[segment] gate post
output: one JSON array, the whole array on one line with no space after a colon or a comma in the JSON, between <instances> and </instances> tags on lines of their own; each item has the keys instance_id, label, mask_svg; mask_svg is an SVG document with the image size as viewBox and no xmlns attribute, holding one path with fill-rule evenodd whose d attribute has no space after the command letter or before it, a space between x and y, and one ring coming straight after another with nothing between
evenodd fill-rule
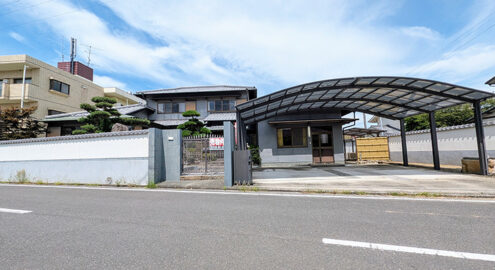
<instances>
[{"instance_id":1,"label":"gate post","mask_svg":"<svg viewBox=\"0 0 495 270\"><path fill-rule=\"evenodd\" d=\"M234 128L230 121L225 121L224 124L224 186L229 187L233 187L233 153L235 145L235 141Z\"/></svg>"}]
</instances>

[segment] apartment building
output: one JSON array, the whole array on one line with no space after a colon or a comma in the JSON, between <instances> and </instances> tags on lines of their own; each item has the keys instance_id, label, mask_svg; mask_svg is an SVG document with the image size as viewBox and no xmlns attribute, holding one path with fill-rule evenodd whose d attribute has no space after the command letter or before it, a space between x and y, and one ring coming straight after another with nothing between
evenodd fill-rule
<instances>
[{"instance_id":1,"label":"apartment building","mask_svg":"<svg viewBox=\"0 0 495 270\"><path fill-rule=\"evenodd\" d=\"M80 103L91 103L91 98L95 96L107 96L116 98L120 104L125 105L144 103L143 100L129 93L117 88L105 88L94 83L93 81L93 69L79 62L62 62L58 63L58 68L27 55L10 55L8 56L0 56L0 109L13 106L20 107L22 103L24 107L29 107L36 106L37 108L33 116L38 119L44 119L46 116L51 115L80 111Z\"/></svg>"},{"instance_id":2,"label":"apartment building","mask_svg":"<svg viewBox=\"0 0 495 270\"><path fill-rule=\"evenodd\" d=\"M235 106L257 97L257 90L255 87L237 86L228 86L218 85L216 86L206 86L186 87L141 91L137 92L136 95L146 100L147 105L156 110L148 117L154 124L163 128L175 128L179 125L187 121L187 118L183 117L182 113L188 110L195 110L199 112L201 116L197 117L206 124L209 129L216 133L223 133L223 121L228 121L235 122L236 119Z\"/></svg>"}]
</instances>

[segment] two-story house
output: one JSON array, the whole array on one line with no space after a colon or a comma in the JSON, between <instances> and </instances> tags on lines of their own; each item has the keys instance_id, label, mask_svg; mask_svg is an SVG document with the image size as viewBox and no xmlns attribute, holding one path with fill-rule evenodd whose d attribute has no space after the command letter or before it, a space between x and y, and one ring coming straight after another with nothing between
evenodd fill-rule
<instances>
[{"instance_id":1,"label":"two-story house","mask_svg":"<svg viewBox=\"0 0 495 270\"><path fill-rule=\"evenodd\" d=\"M180 124L184 123L188 119L182 116L182 113L189 110L194 110L200 113L199 119L205 123L210 130L215 133L223 133L223 121L230 121L235 122L236 119L235 106L249 100L257 97L257 90L255 87L239 86L229 86L220 85L216 86L181 87L179 88L139 91L135 94L145 100L148 106L156 110L149 118L155 125L164 128L175 128Z\"/></svg>"},{"instance_id":2,"label":"two-story house","mask_svg":"<svg viewBox=\"0 0 495 270\"><path fill-rule=\"evenodd\" d=\"M32 116L38 119L44 119L46 116L80 111L80 103L91 103L91 98L95 96L107 96L116 98L121 105L128 105L144 103L144 100L117 88L105 88L93 82L93 69L77 61L72 62L62 62L58 63L58 67L53 66L27 55L10 55L6 56L0 56L0 109L8 107L20 107L21 103L25 107L37 106L37 109Z\"/></svg>"}]
</instances>

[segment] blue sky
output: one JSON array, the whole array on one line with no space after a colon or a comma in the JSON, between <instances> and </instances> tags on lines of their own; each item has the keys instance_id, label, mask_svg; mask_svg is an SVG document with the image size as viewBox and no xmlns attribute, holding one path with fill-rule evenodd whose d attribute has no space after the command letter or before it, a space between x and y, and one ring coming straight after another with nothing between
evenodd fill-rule
<instances>
[{"instance_id":1,"label":"blue sky","mask_svg":"<svg viewBox=\"0 0 495 270\"><path fill-rule=\"evenodd\" d=\"M3 35L0 45L0 54L28 54L53 65L69 54L70 36L78 39L78 60L86 64L89 46L92 46L91 65L95 70L95 81L104 86L117 86L129 91L186 86L222 84L257 86L261 95L302 83L330 78L376 75L393 75L419 77L455 83L489 91L494 90L483 83L495 74L495 0L384 1L350 1L346 0L324 1L174 1L152 0L146 1L120 0L0 0L0 28Z\"/></svg>"}]
</instances>

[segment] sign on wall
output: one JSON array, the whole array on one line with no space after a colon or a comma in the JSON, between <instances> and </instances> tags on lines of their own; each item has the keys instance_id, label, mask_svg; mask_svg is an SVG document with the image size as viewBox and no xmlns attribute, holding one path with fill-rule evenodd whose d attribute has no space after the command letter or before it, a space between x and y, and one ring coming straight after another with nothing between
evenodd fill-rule
<instances>
[{"instance_id":1,"label":"sign on wall","mask_svg":"<svg viewBox=\"0 0 495 270\"><path fill-rule=\"evenodd\" d=\"M222 137L218 137L214 138L209 138L209 150L224 150L224 138Z\"/></svg>"}]
</instances>

